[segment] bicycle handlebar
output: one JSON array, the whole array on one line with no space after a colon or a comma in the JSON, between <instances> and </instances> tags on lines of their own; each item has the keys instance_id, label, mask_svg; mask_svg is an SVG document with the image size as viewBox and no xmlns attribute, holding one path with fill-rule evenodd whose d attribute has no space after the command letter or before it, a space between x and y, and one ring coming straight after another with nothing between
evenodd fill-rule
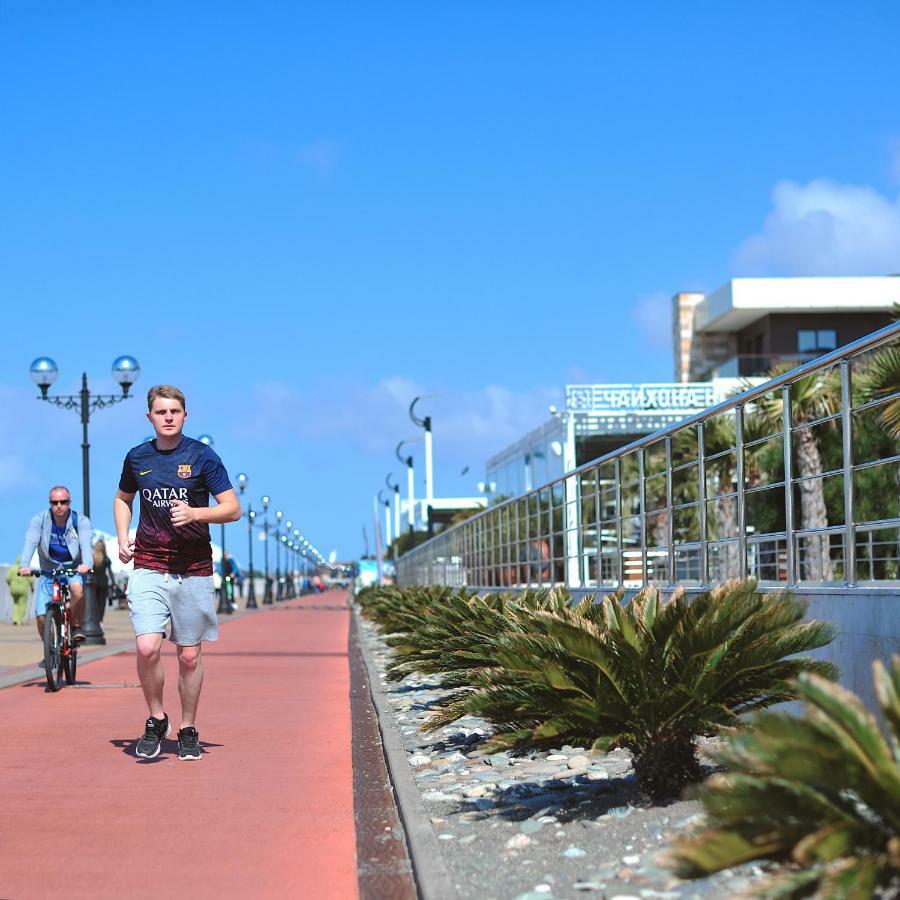
<instances>
[{"instance_id":1,"label":"bicycle handlebar","mask_svg":"<svg viewBox=\"0 0 900 900\"><path fill-rule=\"evenodd\" d=\"M59 566L51 570L43 570L31 568L30 572L31 576L38 577L44 576L52 578L60 575L73 576L82 574L75 568L64 566Z\"/></svg>"}]
</instances>

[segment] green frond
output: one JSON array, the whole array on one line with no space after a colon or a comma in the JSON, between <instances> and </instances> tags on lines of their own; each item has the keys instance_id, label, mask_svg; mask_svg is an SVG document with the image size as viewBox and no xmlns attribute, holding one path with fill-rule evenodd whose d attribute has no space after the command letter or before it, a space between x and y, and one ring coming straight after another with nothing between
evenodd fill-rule
<instances>
[{"instance_id":1,"label":"green frond","mask_svg":"<svg viewBox=\"0 0 900 900\"><path fill-rule=\"evenodd\" d=\"M727 771L710 779L701 793L708 823L700 832L678 842L670 853L671 864L691 878L754 859L790 862L803 867L803 878L794 870L783 871L759 893L765 896L794 896L791 891L836 898L870 898L880 891L886 896L900 889L900 771L894 745L881 733L877 721L856 696L824 678L808 672L799 677L796 690L807 708L803 718L776 711L755 715L746 728L730 732L715 756ZM896 701L900 658L894 658L890 671L877 660L873 667L879 700L889 707Z\"/></svg>"}]
</instances>

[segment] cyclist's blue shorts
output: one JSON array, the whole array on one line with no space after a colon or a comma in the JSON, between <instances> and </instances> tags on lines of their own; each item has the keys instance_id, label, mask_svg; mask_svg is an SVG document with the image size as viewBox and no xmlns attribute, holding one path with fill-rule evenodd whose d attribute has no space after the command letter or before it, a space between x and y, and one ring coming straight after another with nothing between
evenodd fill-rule
<instances>
[{"instance_id":1,"label":"cyclist's blue shorts","mask_svg":"<svg viewBox=\"0 0 900 900\"><path fill-rule=\"evenodd\" d=\"M45 616L47 605L52 599L52 591L53 579L42 575L39 579L35 600L35 616ZM70 584L74 583L83 584L83 577L79 574L70 576L66 576L63 580Z\"/></svg>"}]
</instances>

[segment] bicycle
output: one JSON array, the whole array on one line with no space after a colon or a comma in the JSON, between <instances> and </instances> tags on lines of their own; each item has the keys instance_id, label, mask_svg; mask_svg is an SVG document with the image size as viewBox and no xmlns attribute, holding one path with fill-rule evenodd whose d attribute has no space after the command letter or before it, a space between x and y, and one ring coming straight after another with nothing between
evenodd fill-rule
<instances>
[{"instance_id":1,"label":"bicycle","mask_svg":"<svg viewBox=\"0 0 900 900\"><path fill-rule=\"evenodd\" d=\"M66 684L74 684L76 675L78 643L73 639L74 621L71 606L68 578L80 573L75 569L64 566L57 566L52 571L31 570L32 576L52 578L52 594L45 613L44 634L44 654L45 672L48 688L51 692L60 691L64 677Z\"/></svg>"}]
</instances>

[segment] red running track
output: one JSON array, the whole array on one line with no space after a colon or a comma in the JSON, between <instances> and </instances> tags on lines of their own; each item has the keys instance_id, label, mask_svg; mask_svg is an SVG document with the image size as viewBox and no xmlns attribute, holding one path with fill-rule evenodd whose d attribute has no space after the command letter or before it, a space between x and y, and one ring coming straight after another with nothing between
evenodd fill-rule
<instances>
[{"instance_id":1,"label":"red running track","mask_svg":"<svg viewBox=\"0 0 900 900\"><path fill-rule=\"evenodd\" d=\"M357 898L358 892L351 753L348 648L349 613L344 592L332 592L282 604L222 625L219 642L204 645L205 681L197 722L204 754L199 762L177 761L174 737L178 726L177 661L166 641L166 708L174 729L159 758L141 761L132 750L147 718L131 652L92 662L79 669L77 685L49 695L40 682L0 690L0 899L9 900L186 896L193 898Z\"/></svg>"}]
</instances>

